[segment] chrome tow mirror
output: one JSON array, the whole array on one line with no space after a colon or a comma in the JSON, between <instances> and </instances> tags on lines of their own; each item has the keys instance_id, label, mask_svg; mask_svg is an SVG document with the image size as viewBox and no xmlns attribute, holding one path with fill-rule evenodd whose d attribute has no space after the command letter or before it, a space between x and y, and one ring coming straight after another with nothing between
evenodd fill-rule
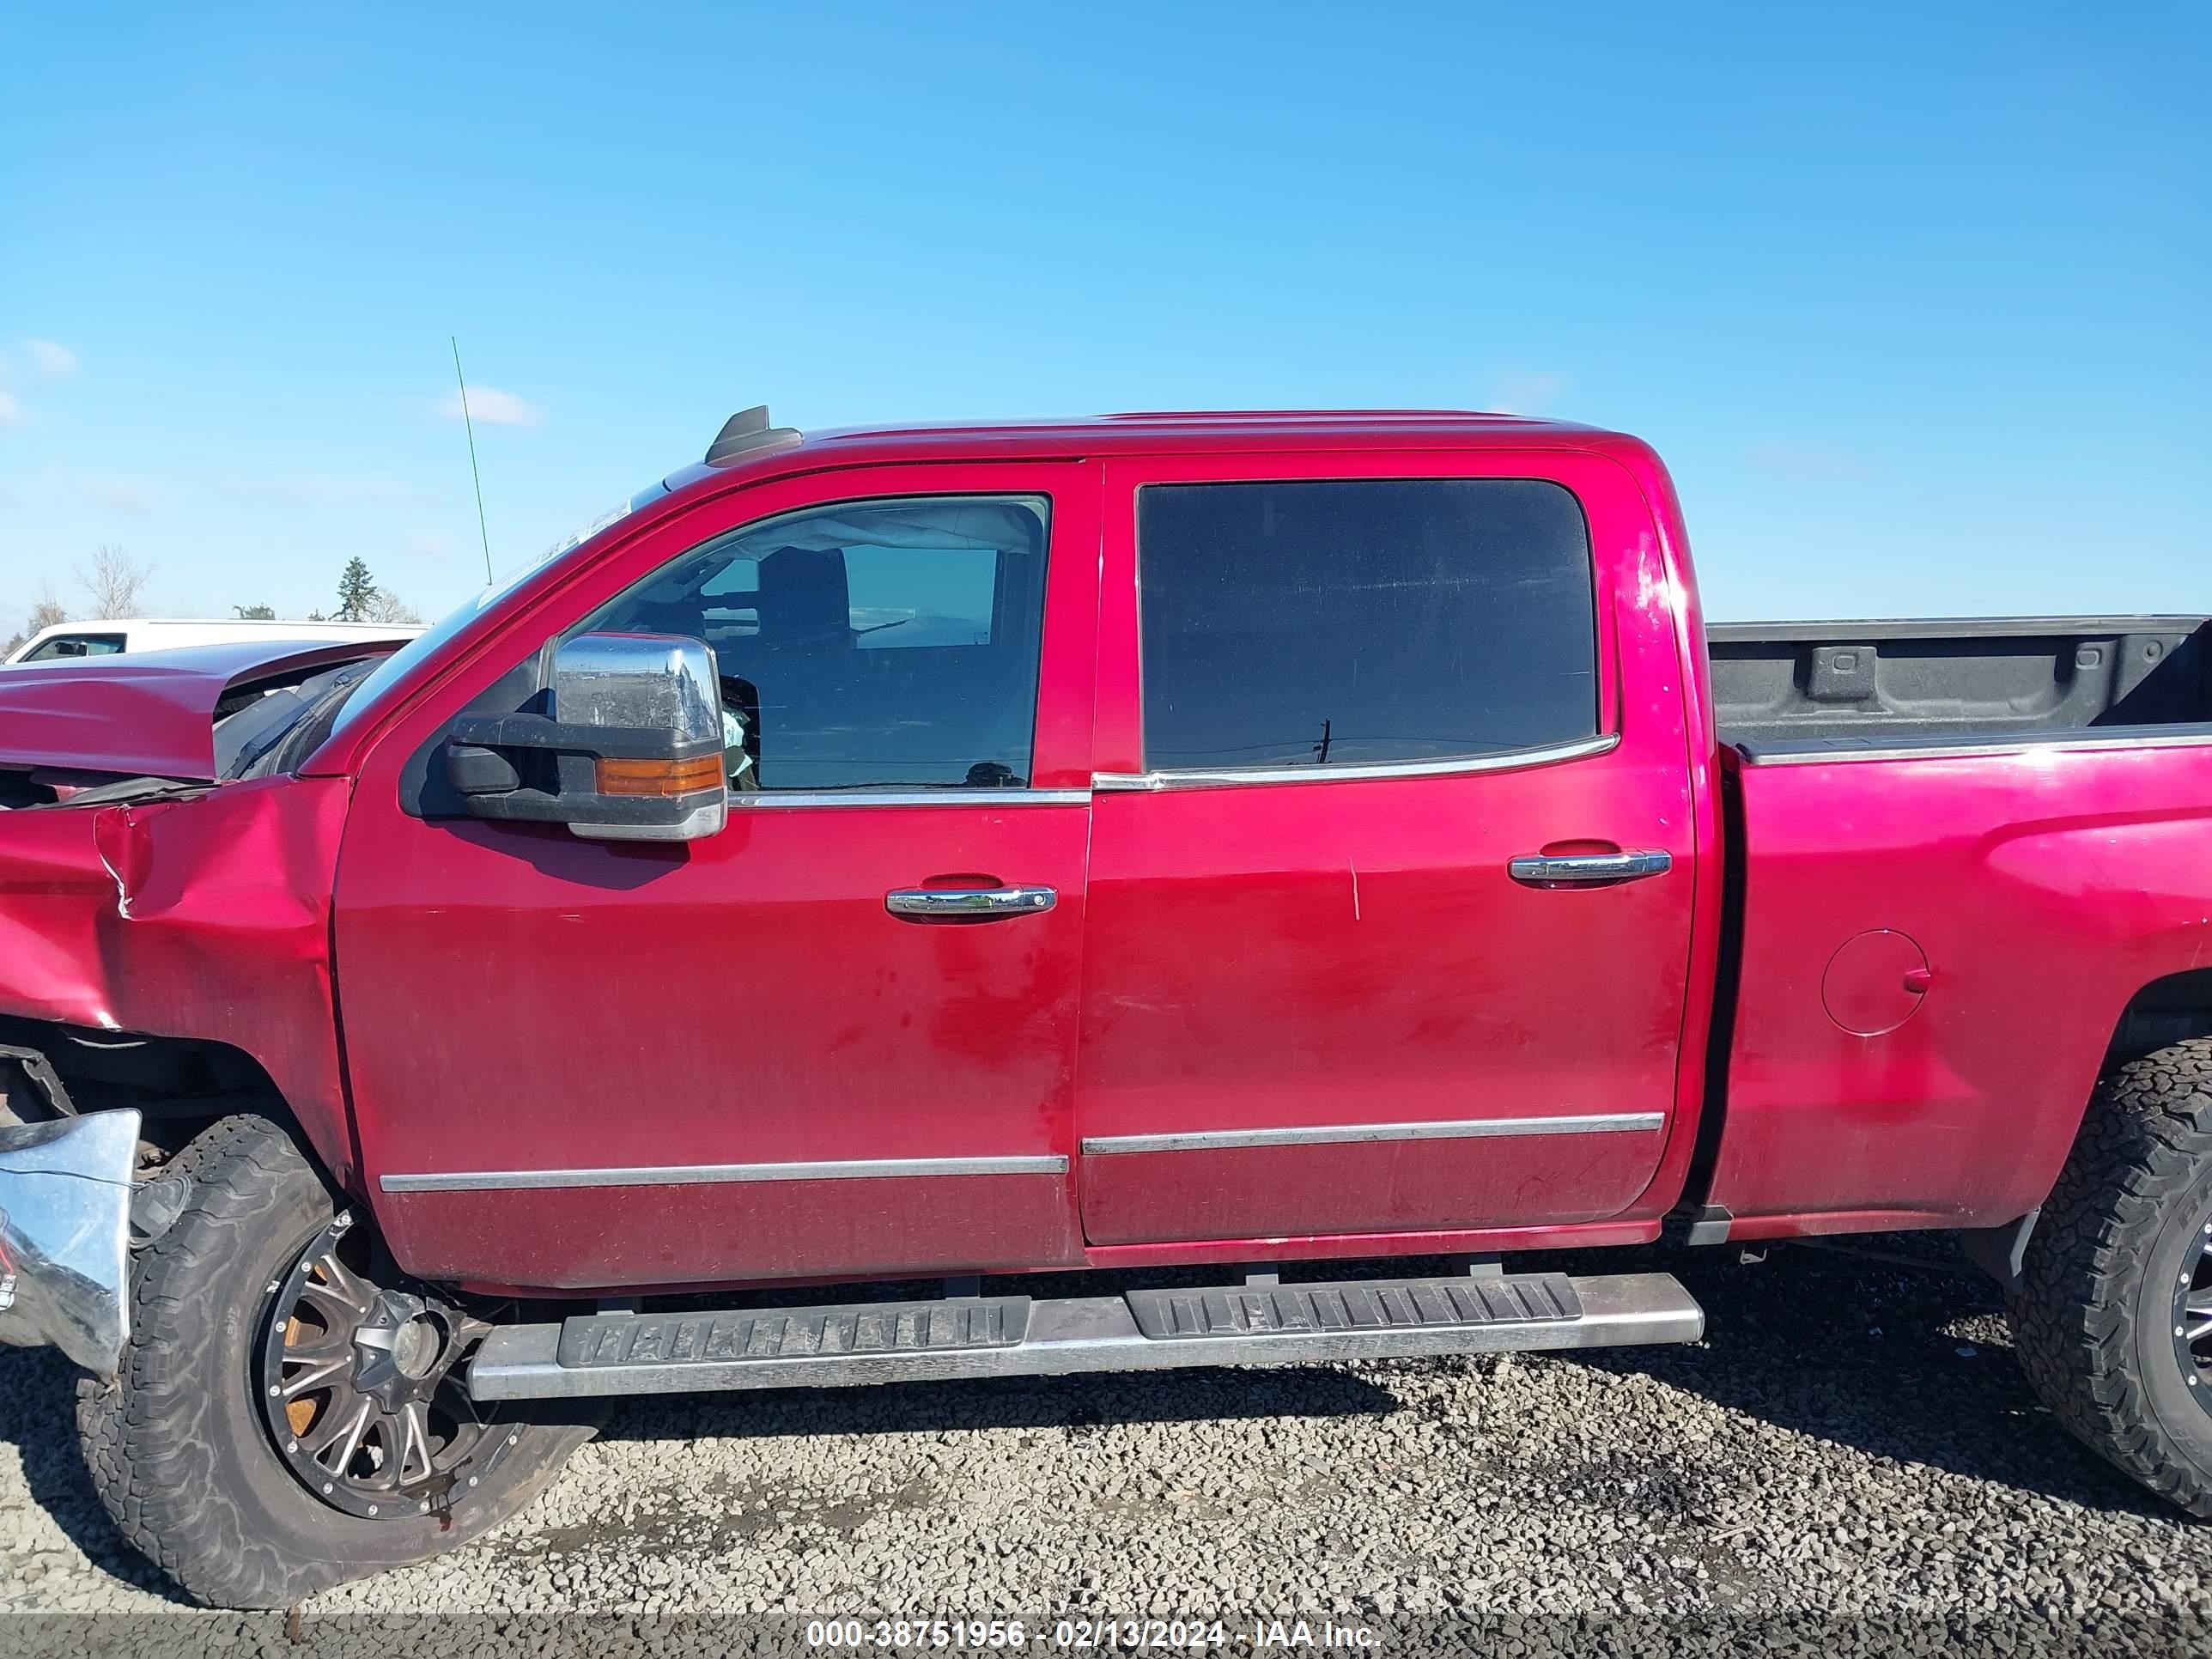
<instances>
[{"instance_id":1,"label":"chrome tow mirror","mask_svg":"<svg viewBox=\"0 0 2212 1659\"><path fill-rule=\"evenodd\" d=\"M668 634L592 633L563 641L556 649L550 673L549 713L462 717L447 739L447 775L468 814L483 818L562 823L577 836L611 840L690 841L716 834L726 822L727 798L720 685L712 650L702 641Z\"/></svg>"}]
</instances>

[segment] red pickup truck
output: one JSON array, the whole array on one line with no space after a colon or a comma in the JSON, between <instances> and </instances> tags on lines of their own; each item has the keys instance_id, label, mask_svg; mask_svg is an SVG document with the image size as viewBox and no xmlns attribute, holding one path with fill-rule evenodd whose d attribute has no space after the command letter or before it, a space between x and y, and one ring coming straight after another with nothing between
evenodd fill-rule
<instances>
[{"instance_id":1,"label":"red pickup truck","mask_svg":"<svg viewBox=\"0 0 2212 1659\"><path fill-rule=\"evenodd\" d=\"M94 1477L122 1530L197 1598L261 1606L468 1540L544 1486L606 1395L1696 1340L1705 1315L1668 1273L1607 1272L1605 1246L1954 1229L2008 1289L2025 1369L2060 1419L2119 1466L2196 1513L2212 1515L2212 635L2203 617L1705 627L1668 476L1636 439L1553 422L1449 412L1142 415L1063 422L796 434L754 411L591 534L400 648L223 647L0 674L0 1047L12 1076L0 1153L7 1340L55 1344L83 1366L80 1422ZM1587 1250L1587 1273L1515 1271L1513 1252ZM1120 1269L1112 1293L1039 1275Z\"/></svg>"}]
</instances>

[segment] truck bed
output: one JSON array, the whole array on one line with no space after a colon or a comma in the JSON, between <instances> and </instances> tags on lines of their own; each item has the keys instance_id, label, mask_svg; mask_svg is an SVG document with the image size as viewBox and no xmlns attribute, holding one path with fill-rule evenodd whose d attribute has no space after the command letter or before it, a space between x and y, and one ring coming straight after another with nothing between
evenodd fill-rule
<instances>
[{"instance_id":1,"label":"truck bed","mask_svg":"<svg viewBox=\"0 0 2212 1659\"><path fill-rule=\"evenodd\" d=\"M1714 623L1706 628L1717 720L1723 738L1756 759L1796 754L1926 749L2096 732L2111 735L2175 736L2174 727L2212 729L2212 620L2196 615L1954 620Z\"/></svg>"}]
</instances>

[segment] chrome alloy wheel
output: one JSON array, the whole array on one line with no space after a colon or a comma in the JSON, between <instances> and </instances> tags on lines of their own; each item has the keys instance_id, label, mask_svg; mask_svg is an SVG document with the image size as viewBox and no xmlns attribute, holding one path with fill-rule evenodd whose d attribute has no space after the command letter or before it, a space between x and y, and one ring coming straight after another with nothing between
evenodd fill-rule
<instances>
[{"instance_id":1,"label":"chrome alloy wheel","mask_svg":"<svg viewBox=\"0 0 2212 1659\"><path fill-rule=\"evenodd\" d=\"M459 1364L491 1327L422 1290L382 1289L343 1258L353 1218L344 1212L306 1246L286 1279L272 1283L258 1392L264 1419L277 1451L296 1479L332 1507L364 1519L450 1512L517 1441L518 1431L465 1393Z\"/></svg>"}]
</instances>

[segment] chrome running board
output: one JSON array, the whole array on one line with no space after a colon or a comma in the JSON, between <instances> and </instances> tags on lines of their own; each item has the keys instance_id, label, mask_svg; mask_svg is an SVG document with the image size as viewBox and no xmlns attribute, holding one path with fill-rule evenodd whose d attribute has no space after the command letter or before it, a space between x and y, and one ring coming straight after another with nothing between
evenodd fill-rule
<instances>
[{"instance_id":1,"label":"chrome running board","mask_svg":"<svg viewBox=\"0 0 2212 1659\"><path fill-rule=\"evenodd\" d=\"M1133 1291L1121 1296L1054 1299L1003 1297L693 1313L595 1315L497 1330L479 1346L466 1373L471 1395L487 1401L879 1383L1244 1364L1288 1364L1459 1353L1568 1350L1697 1340L1704 1332L1703 1311L1672 1275L1659 1273L1572 1278L1559 1273Z\"/></svg>"}]
</instances>

